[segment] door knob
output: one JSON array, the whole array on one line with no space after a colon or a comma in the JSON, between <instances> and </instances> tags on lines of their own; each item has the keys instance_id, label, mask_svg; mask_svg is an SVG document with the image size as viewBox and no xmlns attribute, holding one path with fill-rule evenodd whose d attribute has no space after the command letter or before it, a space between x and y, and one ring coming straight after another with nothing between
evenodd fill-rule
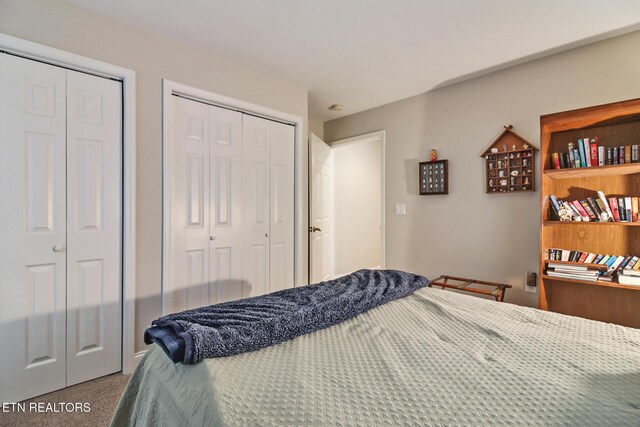
<instances>
[{"instance_id":1,"label":"door knob","mask_svg":"<svg viewBox=\"0 0 640 427\"><path fill-rule=\"evenodd\" d=\"M267 237L268 239L269 235L268 233L267 233L265 233L265 237Z\"/></svg>"},{"instance_id":2,"label":"door knob","mask_svg":"<svg viewBox=\"0 0 640 427\"><path fill-rule=\"evenodd\" d=\"M56 244L58 245L54 245L52 249L55 252L63 252L65 250L65 246L60 244Z\"/></svg>"},{"instance_id":3,"label":"door knob","mask_svg":"<svg viewBox=\"0 0 640 427\"><path fill-rule=\"evenodd\" d=\"M214 235L210 236L210 240L213 241L216 239L216 236L212 236Z\"/></svg>"},{"instance_id":4,"label":"door knob","mask_svg":"<svg viewBox=\"0 0 640 427\"><path fill-rule=\"evenodd\" d=\"M309 228L309 232L318 232L323 231L319 228L314 226L310 226Z\"/></svg>"}]
</instances>

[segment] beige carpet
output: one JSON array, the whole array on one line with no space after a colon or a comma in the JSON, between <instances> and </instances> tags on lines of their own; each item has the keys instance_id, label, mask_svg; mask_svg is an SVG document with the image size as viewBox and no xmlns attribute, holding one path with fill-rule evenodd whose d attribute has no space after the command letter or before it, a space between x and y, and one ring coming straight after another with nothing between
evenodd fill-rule
<instances>
[{"instance_id":1,"label":"beige carpet","mask_svg":"<svg viewBox=\"0 0 640 427\"><path fill-rule=\"evenodd\" d=\"M41 427L108 426L116 406L130 376L119 374L114 374L70 387L25 401L27 408L27 413L0 413L0 427L36 426ZM90 403L90 412L62 413L28 413L30 402L45 403L57 403L61 402L70 403Z\"/></svg>"}]
</instances>

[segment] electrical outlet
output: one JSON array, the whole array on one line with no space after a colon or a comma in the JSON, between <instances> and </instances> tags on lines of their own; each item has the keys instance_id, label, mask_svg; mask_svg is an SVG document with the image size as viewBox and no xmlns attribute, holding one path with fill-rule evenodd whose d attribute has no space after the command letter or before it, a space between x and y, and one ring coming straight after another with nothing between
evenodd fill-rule
<instances>
[{"instance_id":1,"label":"electrical outlet","mask_svg":"<svg viewBox=\"0 0 640 427\"><path fill-rule=\"evenodd\" d=\"M404 204L396 204L395 207L395 214L398 215L406 215L406 205Z\"/></svg>"},{"instance_id":2,"label":"electrical outlet","mask_svg":"<svg viewBox=\"0 0 640 427\"><path fill-rule=\"evenodd\" d=\"M537 274L534 272L527 272L525 276L524 285L525 291L528 293L537 293Z\"/></svg>"}]
</instances>

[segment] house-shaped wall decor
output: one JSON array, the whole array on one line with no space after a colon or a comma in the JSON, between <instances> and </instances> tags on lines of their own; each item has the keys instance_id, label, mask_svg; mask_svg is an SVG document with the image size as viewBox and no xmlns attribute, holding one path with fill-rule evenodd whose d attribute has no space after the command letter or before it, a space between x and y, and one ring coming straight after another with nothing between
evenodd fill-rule
<instances>
[{"instance_id":1,"label":"house-shaped wall decor","mask_svg":"<svg viewBox=\"0 0 640 427\"><path fill-rule=\"evenodd\" d=\"M513 126L508 124L500 135L485 151L481 156L486 160L486 193L501 193L535 191L535 154L539 149L512 130Z\"/></svg>"}]
</instances>

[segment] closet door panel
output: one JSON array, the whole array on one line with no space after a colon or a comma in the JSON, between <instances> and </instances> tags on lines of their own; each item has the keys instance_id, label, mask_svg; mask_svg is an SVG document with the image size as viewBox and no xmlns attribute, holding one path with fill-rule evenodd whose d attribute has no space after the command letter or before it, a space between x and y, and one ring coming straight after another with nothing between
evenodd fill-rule
<instances>
[{"instance_id":1,"label":"closet door panel","mask_svg":"<svg viewBox=\"0 0 640 427\"><path fill-rule=\"evenodd\" d=\"M162 311L167 314L208 305L210 300L209 284L210 200L209 146L210 142L209 106L190 100L174 97L173 102L173 137L170 142L172 154L169 173L171 177L170 193L171 205L168 213L170 226L168 246L169 251L169 279L163 283L164 302Z\"/></svg>"},{"instance_id":2,"label":"closet door panel","mask_svg":"<svg viewBox=\"0 0 640 427\"><path fill-rule=\"evenodd\" d=\"M293 287L294 275L294 143L294 127L276 122L270 122L271 135L270 158L271 173L270 188L270 291L271 292Z\"/></svg>"},{"instance_id":3,"label":"closet door panel","mask_svg":"<svg viewBox=\"0 0 640 427\"><path fill-rule=\"evenodd\" d=\"M65 212L65 71L59 68L0 53L0 139L3 145L0 160L0 249L0 342L10 344L3 352L0 362L0 402L14 402L65 387L65 257L66 235Z\"/></svg>"},{"instance_id":4,"label":"closet door panel","mask_svg":"<svg viewBox=\"0 0 640 427\"><path fill-rule=\"evenodd\" d=\"M209 212L210 222L210 304L242 298L242 113L215 107L209 107L210 115L210 199L211 203Z\"/></svg>"},{"instance_id":5,"label":"closet door panel","mask_svg":"<svg viewBox=\"0 0 640 427\"><path fill-rule=\"evenodd\" d=\"M67 386L119 371L121 367L121 178L122 134L121 83L73 71L67 71L67 327Z\"/></svg>"},{"instance_id":6,"label":"closet door panel","mask_svg":"<svg viewBox=\"0 0 640 427\"><path fill-rule=\"evenodd\" d=\"M269 267L269 260L270 188L270 121L243 114L243 252L243 298L268 293L270 276Z\"/></svg>"}]
</instances>

